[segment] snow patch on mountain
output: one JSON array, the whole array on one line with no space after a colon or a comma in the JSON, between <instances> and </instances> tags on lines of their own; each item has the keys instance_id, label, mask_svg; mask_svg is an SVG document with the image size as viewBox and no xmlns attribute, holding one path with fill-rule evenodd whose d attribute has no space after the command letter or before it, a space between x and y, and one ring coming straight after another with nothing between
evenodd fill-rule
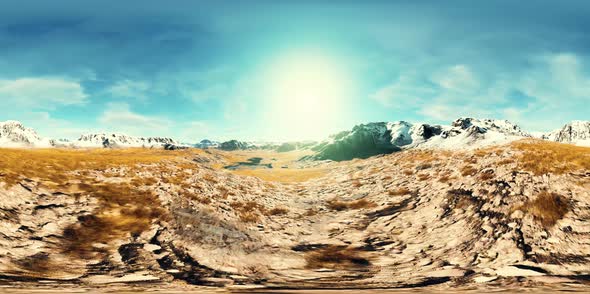
<instances>
[{"instance_id":1,"label":"snow patch on mountain","mask_svg":"<svg viewBox=\"0 0 590 294\"><path fill-rule=\"evenodd\" d=\"M122 134L112 133L108 134L104 133L98 133L96 134L87 134L83 135L76 141L71 143L72 147L87 148L123 148L132 147L155 148L163 148L167 145L178 145L176 141L170 138L160 137L135 137Z\"/></svg>"},{"instance_id":2,"label":"snow patch on mountain","mask_svg":"<svg viewBox=\"0 0 590 294\"><path fill-rule=\"evenodd\" d=\"M460 118L451 123L451 127L447 126L443 127L443 130L439 136L436 136L420 145L420 147L431 148L454 149L467 149L478 148L493 145L503 144L520 139L528 137L532 137L532 135L524 131L517 125L505 120L482 119L468 118Z\"/></svg>"},{"instance_id":3,"label":"snow patch on mountain","mask_svg":"<svg viewBox=\"0 0 590 294\"><path fill-rule=\"evenodd\" d=\"M590 121L575 120L565 125L561 128L548 133L542 135L541 138L548 140L557 142L573 144L581 146L590 146Z\"/></svg>"},{"instance_id":4,"label":"snow patch on mountain","mask_svg":"<svg viewBox=\"0 0 590 294\"><path fill-rule=\"evenodd\" d=\"M219 142L210 140L208 139L204 139L200 141L200 142L193 145L194 147L204 149L213 148L217 148L220 144Z\"/></svg>"},{"instance_id":5,"label":"snow patch on mountain","mask_svg":"<svg viewBox=\"0 0 590 294\"><path fill-rule=\"evenodd\" d=\"M506 120L501 120L466 118L461 118L456 120L449 126L433 125L421 123L411 123L403 121L391 122L381 122L357 125L350 131L342 132L321 143L313 149L319 152L313 157L317 159L344 160L354 158L362 158L380 154L385 154L405 149L416 148L461 149L469 149L504 143L532 136L516 125Z\"/></svg>"}]
</instances>

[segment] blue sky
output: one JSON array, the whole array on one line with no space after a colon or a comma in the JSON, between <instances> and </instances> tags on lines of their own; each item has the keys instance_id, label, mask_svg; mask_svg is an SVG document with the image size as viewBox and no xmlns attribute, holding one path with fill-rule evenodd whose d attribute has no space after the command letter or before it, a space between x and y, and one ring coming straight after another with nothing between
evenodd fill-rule
<instances>
[{"instance_id":1,"label":"blue sky","mask_svg":"<svg viewBox=\"0 0 590 294\"><path fill-rule=\"evenodd\" d=\"M548 131L574 119L590 120L590 1L410 1L59 1L38 1L0 2L0 120L20 120L44 136L74 138L85 132L114 131L138 135L170 136L186 142L195 142L205 138L220 139L277 140L318 139L361 122L407 120L447 124L460 116L486 117L511 120L532 131ZM320 103L316 111L307 113L286 89L274 91L278 82L289 84L299 77L309 79L315 75L329 83L343 86L337 90L321 84L333 97ZM296 69L299 64L307 65L308 69Z\"/></svg>"}]
</instances>

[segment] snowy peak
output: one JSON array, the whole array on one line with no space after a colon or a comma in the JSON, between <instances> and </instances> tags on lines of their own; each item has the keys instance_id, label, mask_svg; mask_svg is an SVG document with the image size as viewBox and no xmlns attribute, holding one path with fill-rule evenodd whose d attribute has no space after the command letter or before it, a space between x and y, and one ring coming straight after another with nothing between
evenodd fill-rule
<instances>
[{"instance_id":1,"label":"snowy peak","mask_svg":"<svg viewBox=\"0 0 590 294\"><path fill-rule=\"evenodd\" d=\"M122 134L113 133L109 134L103 133L99 133L95 134L87 134L83 135L76 141L71 144L75 147L81 147L98 148L102 147L106 148L121 147L163 147L168 144L173 145L177 144L173 139L162 137L135 137Z\"/></svg>"},{"instance_id":2,"label":"snowy peak","mask_svg":"<svg viewBox=\"0 0 590 294\"><path fill-rule=\"evenodd\" d=\"M517 125L512 123L507 120L481 119L469 118L460 118L452 122L451 126L457 128L464 130L473 129L478 128L480 133L484 133L489 130L505 134L519 136L530 137L529 133L525 132Z\"/></svg>"},{"instance_id":3,"label":"snowy peak","mask_svg":"<svg viewBox=\"0 0 590 294\"><path fill-rule=\"evenodd\" d=\"M543 139L564 143L574 144L582 146L590 146L590 121L575 120L565 125L560 129L542 135Z\"/></svg>"},{"instance_id":4,"label":"snowy peak","mask_svg":"<svg viewBox=\"0 0 590 294\"><path fill-rule=\"evenodd\" d=\"M0 122L0 147L50 147L52 144L50 140L42 138L31 128L26 128L22 123L17 121L9 120L10 121Z\"/></svg>"}]
</instances>

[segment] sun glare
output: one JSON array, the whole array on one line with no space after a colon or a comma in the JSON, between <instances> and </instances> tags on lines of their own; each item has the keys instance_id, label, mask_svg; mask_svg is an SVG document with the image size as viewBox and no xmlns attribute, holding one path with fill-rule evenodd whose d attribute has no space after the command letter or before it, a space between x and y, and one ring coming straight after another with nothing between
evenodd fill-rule
<instances>
[{"instance_id":1,"label":"sun glare","mask_svg":"<svg viewBox=\"0 0 590 294\"><path fill-rule=\"evenodd\" d=\"M289 55L280 58L270 66L270 70L266 79L269 83L266 96L268 109L266 113L275 131L277 127L281 129L286 138L304 138L325 137L327 130L337 122L339 118L343 116L347 98L350 94L351 79L347 76L345 68L332 58L321 55Z\"/></svg>"}]
</instances>

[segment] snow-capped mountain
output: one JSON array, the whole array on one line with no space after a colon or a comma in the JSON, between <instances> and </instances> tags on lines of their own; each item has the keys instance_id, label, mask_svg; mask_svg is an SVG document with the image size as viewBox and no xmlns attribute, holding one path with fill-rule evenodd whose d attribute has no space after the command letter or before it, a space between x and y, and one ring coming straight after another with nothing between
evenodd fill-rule
<instances>
[{"instance_id":1,"label":"snow-capped mountain","mask_svg":"<svg viewBox=\"0 0 590 294\"><path fill-rule=\"evenodd\" d=\"M18 148L27 147L50 147L54 145L54 141L39 136L36 131L31 128L26 128L21 122L15 121L7 121L3 122L0 122L0 147Z\"/></svg>"},{"instance_id":2,"label":"snow-capped mountain","mask_svg":"<svg viewBox=\"0 0 590 294\"><path fill-rule=\"evenodd\" d=\"M582 146L590 146L590 121L585 121L575 120L565 125L561 128L545 134L541 135L542 139L564 143L574 144Z\"/></svg>"},{"instance_id":3,"label":"snow-capped mountain","mask_svg":"<svg viewBox=\"0 0 590 294\"><path fill-rule=\"evenodd\" d=\"M475 148L489 145L505 143L526 137L532 137L529 133L523 131L517 125L505 120L500 120L465 118L456 119L450 126L433 125L421 123L415 124L403 121L393 122L381 122L357 125L350 131L342 132L313 148L319 153L314 157L318 159L327 159L340 160L361 157L365 157L412 148Z\"/></svg>"},{"instance_id":4,"label":"snow-capped mountain","mask_svg":"<svg viewBox=\"0 0 590 294\"><path fill-rule=\"evenodd\" d=\"M524 131L517 125L505 120L482 119L468 118L460 118L451 123L451 126L442 126L443 130L439 136L436 136L420 145L420 147L435 148L475 148L498 144L502 144L528 137L533 137L530 133Z\"/></svg>"},{"instance_id":5,"label":"snow-capped mountain","mask_svg":"<svg viewBox=\"0 0 590 294\"><path fill-rule=\"evenodd\" d=\"M113 133L109 134L101 133L97 134L87 134L80 136L80 138L72 143L72 147L91 148L99 148L103 147L107 148L118 147L144 147L148 148L155 147L163 147L166 145L178 145L172 138L158 137L135 137L122 134Z\"/></svg>"},{"instance_id":6,"label":"snow-capped mountain","mask_svg":"<svg viewBox=\"0 0 590 294\"><path fill-rule=\"evenodd\" d=\"M217 148L220 144L220 143L216 141L213 141L206 139L202 140L200 142L193 145L194 147L199 148L205 149L210 148Z\"/></svg>"}]
</instances>

